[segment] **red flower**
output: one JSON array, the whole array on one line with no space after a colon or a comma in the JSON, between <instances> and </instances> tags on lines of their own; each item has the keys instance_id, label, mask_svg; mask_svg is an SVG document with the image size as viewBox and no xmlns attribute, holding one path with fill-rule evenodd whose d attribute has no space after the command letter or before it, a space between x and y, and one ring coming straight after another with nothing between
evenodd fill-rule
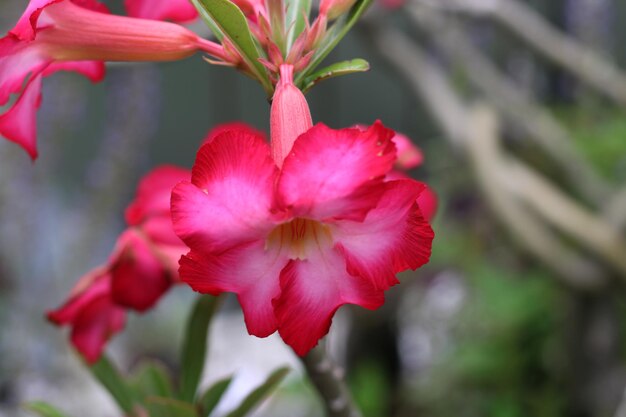
<instances>
[{"instance_id":1,"label":"red flower","mask_svg":"<svg viewBox=\"0 0 626 417\"><path fill-rule=\"evenodd\" d=\"M6 113L0 115L0 134L23 147L33 159L37 157L36 142L36 111L40 103L41 79L61 70L79 72L94 82L100 81L104 75L104 61L167 61L185 58L198 51L204 51L221 59L224 50L220 45L204 40L185 28L172 23L110 15L105 7L94 0L31 0L26 10L15 26L5 37L0 39L0 106L6 105L14 94L19 97Z\"/></svg>"},{"instance_id":2,"label":"red flower","mask_svg":"<svg viewBox=\"0 0 626 417\"><path fill-rule=\"evenodd\" d=\"M142 312L150 308L179 280L177 271L179 257L188 250L173 231L169 209L171 188L177 183L190 177L190 171L171 166L164 166L154 170L140 182L136 198L127 209L126 218L129 228L119 237L115 248L107 264L91 271L79 281L70 298L62 307L48 314L50 320L59 325L68 325L72 327L71 342L90 364L97 361L111 336L122 330L127 309Z\"/></svg>"},{"instance_id":3,"label":"red flower","mask_svg":"<svg viewBox=\"0 0 626 417\"><path fill-rule=\"evenodd\" d=\"M124 4L129 16L139 18L159 20L170 20L176 22L190 22L198 17L197 11L189 0L125 0Z\"/></svg>"},{"instance_id":4,"label":"red flower","mask_svg":"<svg viewBox=\"0 0 626 417\"><path fill-rule=\"evenodd\" d=\"M377 122L365 132L357 128L334 130L323 125L307 126L307 112L298 110L290 121L288 109L301 106L303 98L291 89L290 71L281 68L282 79L276 93L272 110L272 151L260 135L238 129L223 132L201 148L192 171L191 182L183 182L175 187L172 194L172 216L175 231L192 250L180 260L180 277L196 291L213 294L235 292L243 309L248 332L264 338L277 330L285 342L303 356L328 332L334 312L343 304L356 304L372 310L384 303L384 291L398 282L395 276L399 271L418 268L429 260L433 234L416 201L424 187L413 180L383 181L396 160L396 149L391 140L395 133ZM304 128L304 132L297 132L293 126Z\"/></svg>"}]
</instances>

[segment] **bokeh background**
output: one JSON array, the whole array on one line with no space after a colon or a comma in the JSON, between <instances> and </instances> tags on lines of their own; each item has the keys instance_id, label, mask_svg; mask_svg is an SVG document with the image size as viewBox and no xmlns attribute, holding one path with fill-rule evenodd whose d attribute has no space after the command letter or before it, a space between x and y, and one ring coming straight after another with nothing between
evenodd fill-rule
<instances>
[{"instance_id":1,"label":"bokeh background","mask_svg":"<svg viewBox=\"0 0 626 417\"><path fill-rule=\"evenodd\" d=\"M425 153L425 163L410 175L429 183L439 196L439 210L434 222L436 236L431 263L418 271L402 274L402 284L389 291L387 304L376 313L345 307L336 318L329 344L334 356L345 366L350 385L366 417L558 417L626 417L626 292L626 70L626 2L621 0L409 0L403 4L376 4L363 22L329 58L337 60L363 56L373 65L369 73L324 82L308 95L314 120L337 128L379 120L410 137ZM208 130L217 124L239 119L267 131L270 108L259 86L229 69L209 66L198 56L181 62L164 64L110 64L105 82L95 86L75 75L59 74L45 81L39 121L39 158L34 165L19 147L0 140L0 416L27 416L18 407L24 401L42 398L79 417L119 417L107 395L93 382L67 344L67 333L47 324L43 313L61 303L77 278L106 259L123 225L123 213L141 176L161 163L191 167L197 147ZM233 373L236 381L215 415L229 409L273 369L285 363L295 368L293 374L255 415L268 417L321 416L321 407L292 353L275 337L262 340L247 336L237 304L230 298L213 324L205 383ZM153 312L132 318L125 332L111 344L110 353L127 370L143 357L154 357L175 369L184 319L195 295L182 286L167 296ZM26 0L0 1L0 29L9 29L25 7ZM108 1L118 11L120 2Z\"/></svg>"}]
</instances>

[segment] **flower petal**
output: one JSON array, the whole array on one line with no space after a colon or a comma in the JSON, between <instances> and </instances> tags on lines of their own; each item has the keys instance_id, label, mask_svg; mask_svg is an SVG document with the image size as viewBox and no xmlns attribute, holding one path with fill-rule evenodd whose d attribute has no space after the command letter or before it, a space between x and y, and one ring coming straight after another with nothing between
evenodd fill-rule
<instances>
[{"instance_id":1,"label":"flower petal","mask_svg":"<svg viewBox=\"0 0 626 417\"><path fill-rule=\"evenodd\" d=\"M272 227L270 210L273 199L273 187L278 171L269 155L269 147L261 137L242 131L229 131L220 135L199 150L192 172L192 183L182 183L176 186L172 193L172 217L176 233L192 250L211 251L222 251L243 243L258 240L267 234Z\"/></svg>"},{"instance_id":2,"label":"flower petal","mask_svg":"<svg viewBox=\"0 0 626 417\"><path fill-rule=\"evenodd\" d=\"M241 131L250 133L250 134L262 137L265 142L266 140L265 133L245 123L236 121L234 122L224 123L216 126L212 129L208 133L202 143L202 145L210 142L218 136L224 133L232 130L237 131Z\"/></svg>"},{"instance_id":3,"label":"flower petal","mask_svg":"<svg viewBox=\"0 0 626 417\"><path fill-rule=\"evenodd\" d=\"M42 75L36 75L29 80L24 88L22 94L9 110L0 116L0 134L9 140L18 144L30 155L33 160L37 158L38 153L36 147L37 128L36 123L36 113L41 101L41 89Z\"/></svg>"},{"instance_id":4,"label":"flower petal","mask_svg":"<svg viewBox=\"0 0 626 417\"><path fill-rule=\"evenodd\" d=\"M197 11L193 5L187 0L125 0L124 3L128 15L132 17L157 20L169 20L175 22L187 22L196 19L198 15Z\"/></svg>"},{"instance_id":5,"label":"flower petal","mask_svg":"<svg viewBox=\"0 0 626 417\"><path fill-rule=\"evenodd\" d=\"M121 306L143 312L150 308L168 291L172 284L172 280L159 256L155 247L143 236L133 229L129 229L120 236L115 253L115 258L111 260L110 270L111 278L111 291L114 302Z\"/></svg>"},{"instance_id":6,"label":"flower petal","mask_svg":"<svg viewBox=\"0 0 626 417\"><path fill-rule=\"evenodd\" d=\"M171 193L174 186L183 181L189 181L191 177L191 173L188 169L184 169L173 165L164 165L154 169L142 178L138 186L136 196L132 203L127 208L125 214L126 221L130 225L137 225L144 221L151 216L160 216L165 215L169 217Z\"/></svg>"},{"instance_id":7,"label":"flower petal","mask_svg":"<svg viewBox=\"0 0 626 417\"><path fill-rule=\"evenodd\" d=\"M16 25L9 33L21 40L25 40L29 41L35 39L37 24L40 15L45 8L53 4L60 2L65 0L31 0L26 9L18 21Z\"/></svg>"},{"instance_id":8,"label":"flower petal","mask_svg":"<svg viewBox=\"0 0 626 417\"><path fill-rule=\"evenodd\" d=\"M349 273L369 280L376 288L384 290L397 283L396 273L408 269L415 269L428 262L431 252L431 247L434 234L430 226L421 213L416 202L424 188L423 184L410 180L399 180L385 183L381 198L376 208L369 212L363 222L339 221L333 225L332 234L338 249L345 256Z\"/></svg>"},{"instance_id":9,"label":"flower petal","mask_svg":"<svg viewBox=\"0 0 626 417\"><path fill-rule=\"evenodd\" d=\"M11 35L0 39L0 106L5 105L9 100L11 95L21 92L25 81L30 74L31 78L40 73L51 63L50 59L46 58L39 48L25 42L21 42Z\"/></svg>"},{"instance_id":10,"label":"flower petal","mask_svg":"<svg viewBox=\"0 0 626 417\"><path fill-rule=\"evenodd\" d=\"M424 160L424 156L420 148L413 144L413 143L406 135L396 132L395 136L392 139L397 149L397 155L396 168L406 170L411 169L421 165Z\"/></svg>"},{"instance_id":11,"label":"flower petal","mask_svg":"<svg viewBox=\"0 0 626 417\"><path fill-rule=\"evenodd\" d=\"M105 75L105 64L100 61L62 61L60 62L54 62L47 67L43 72L43 76L48 76L59 71L69 71L78 73L84 76L94 83L102 81Z\"/></svg>"},{"instance_id":12,"label":"flower petal","mask_svg":"<svg viewBox=\"0 0 626 417\"><path fill-rule=\"evenodd\" d=\"M188 284L196 291L215 295L225 292L237 293L243 312L249 334L264 338L276 331L276 322L272 305L272 300L280 294L279 277L280 272L288 262L286 255L280 253L278 248L270 252L265 250L263 240L246 246L227 251L217 256L193 251L182 258L180 262L180 275L182 280Z\"/></svg>"},{"instance_id":13,"label":"flower petal","mask_svg":"<svg viewBox=\"0 0 626 417\"><path fill-rule=\"evenodd\" d=\"M277 320L279 333L285 342L292 347L298 355L303 356L318 343L319 339L326 335L330 327L333 315L338 308L347 303L359 305L368 309L376 309L384 303L384 292L374 288L369 281L348 274L345 261L337 250L327 249L305 260L292 260L283 270L280 277L281 294L274 301L274 307Z\"/></svg>"},{"instance_id":14,"label":"flower petal","mask_svg":"<svg viewBox=\"0 0 626 417\"><path fill-rule=\"evenodd\" d=\"M281 206L292 209L294 216L308 217L320 220L331 218L348 218L359 220L363 218L369 209L376 205L377 195L371 188L382 182L384 175L392 168L395 157L395 148L391 140L395 132L384 127L380 122L377 122L365 132L355 128L334 130L322 124L316 125L297 139L290 154L286 157L278 184L278 201Z\"/></svg>"}]
</instances>

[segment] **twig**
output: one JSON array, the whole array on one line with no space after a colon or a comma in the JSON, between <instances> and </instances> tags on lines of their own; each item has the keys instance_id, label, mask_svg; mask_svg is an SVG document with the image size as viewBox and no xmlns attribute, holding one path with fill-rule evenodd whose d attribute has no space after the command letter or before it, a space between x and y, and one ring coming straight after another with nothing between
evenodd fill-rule
<instances>
[{"instance_id":1,"label":"twig","mask_svg":"<svg viewBox=\"0 0 626 417\"><path fill-rule=\"evenodd\" d=\"M343 378L343 370L336 365L329 356L322 345L318 345L305 356L301 359L310 378L320 395L324 403L328 417L361 417L362 415L356 406L347 387Z\"/></svg>"},{"instance_id":2,"label":"twig","mask_svg":"<svg viewBox=\"0 0 626 417\"><path fill-rule=\"evenodd\" d=\"M518 127L526 131L564 170L568 175L569 182L586 198L587 202L597 207L601 205L612 191L606 182L596 173L592 167L575 149L571 144L573 140L563 126L522 91L493 65L482 52L468 40L468 36L453 19L445 17L436 10L416 4L408 9L409 15L415 23L423 27L442 52L466 69L465 74L475 86L479 88L498 109L503 114Z\"/></svg>"}]
</instances>

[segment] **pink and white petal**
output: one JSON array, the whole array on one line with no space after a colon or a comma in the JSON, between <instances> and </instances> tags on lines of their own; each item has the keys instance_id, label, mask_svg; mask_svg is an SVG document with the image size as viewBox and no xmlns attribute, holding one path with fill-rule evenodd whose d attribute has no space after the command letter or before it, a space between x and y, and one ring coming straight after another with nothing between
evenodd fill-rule
<instances>
[{"instance_id":1,"label":"pink and white petal","mask_svg":"<svg viewBox=\"0 0 626 417\"><path fill-rule=\"evenodd\" d=\"M128 15L133 17L156 20L167 20L180 23L195 20L198 16L197 10L188 0L125 0L124 3Z\"/></svg>"},{"instance_id":2,"label":"pink and white petal","mask_svg":"<svg viewBox=\"0 0 626 417\"><path fill-rule=\"evenodd\" d=\"M127 208L125 214L126 221L130 225L137 225L151 216L161 216L165 215L169 217L171 194L173 188L179 183L183 181L189 181L191 177L191 171L172 165L164 165L154 169L140 180L137 190L136 197ZM170 219L170 230L172 228Z\"/></svg>"},{"instance_id":3,"label":"pink and white petal","mask_svg":"<svg viewBox=\"0 0 626 417\"><path fill-rule=\"evenodd\" d=\"M37 75L29 80L24 88L22 94L9 110L0 116L0 135L11 141L16 143L20 146L30 155L33 160L37 158L38 153L36 144L37 132L36 114L41 101L41 91L42 75Z\"/></svg>"},{"instance_id":4,"label":"pink and white petal","mask_svg":"<svg viewBox=\"0 0 626 417\"><path fill-rule=\"evenodd\" d=\"M355 128L334 130L322 124L318 124L297 139L290 153L285 159L278 185L278 205L292 210L294 216L310 217L319 220L325 220L329 218L348 218L359 220L363 218L369 209L376 205L375 193L369 192L371 186L380 183L385 174L391 170L395 157L395 147L391 140L394 132L384 127L379 121L366 131Z\"/></svg>"},{"instance_id":5,"label":"pink and white petal","mask_svg":"<svg viewBox=\"0 0 626 417\"><path fill-rule=\"evenodd\" d=\"M328 333L334 314L338 308L345 304L356 304L368 309L376 309L384 303L384 292L375 288L369 281L347 274L345 261L340 253L332 248L313 255L306 260L292 260L283 270L280 277L281 293L273 302L278 325L278 331L283 339L298 355L303 356L317 344L319 340Z\"/></svg>"},{"instance_id":6,"label":"pink and white petal","mask_svg":"<svg viewBox=\"0 0 626 417\"><path fill-rule=\"evenodd\" d=\"M249 333L259 337L265 337L273 333L276 329L276 323L271 299L277 298L280 292L279 278L280 272L288 262L287 255L280 253L278 248L274 250L266 250L264 241L259 241L246 246L228 251L216 256L192 251L180 260L180 278L196 291L216 295L226 292L231 292L237 295L243 311L246 324Z\"/></svg>"},{"instance_id":7,"label":"pink and white petal","mask_svg":"<svg viewBox=\"0 0 626 417\"><path fill-rule=\"evenodd\" d=\"M124 327L126 316L124 309L115 305L110 298L104 296L95 300L84 309L72 325L71 338L71 342L89 364L92 364L98 361L107 343L113 335L121 331Z\"/></svg>"},{"instance_id":8,"label":"pink and white petal","mask_svg":"<svg viewBox=\"0 0 626 417\"><path fill-rule=\"evenodd\" d=\"M267 235L273 226L270 210L273 202L273 189L278 170L269 155L269 146L259 137L243 131L229 131L220 135L199 150L192 172L192 183L182 183L176 186L172 193L172 216L175 232L192 250L211 251L219 252L241 244L257 240Z\"/></svg>"},{"instance_id":9,"label":"pink and white petal","mask_svg":"<svg viewBox=\"0 0 626 417\"><path fill-rule=\"evenodd\" d=\"M100 61L61 61L57 62L54 62L47 67L43 72L43 76L48 76L59 71L66 71L79 73L84 76L92 82L97 83L103 80L105 75L105 64Z\"/></svg>"},{"instance_id":10,"label":"pink and white petal","mask_svg":"<svg viewBox=\"0 0 626 417\"><path fill-rule=\"evenodd\" d=\"M45 8L53 4L58 3L65 0L30 0L30 1L26 9L18 21L13 29L11 29L9 33L15 36L19 39L29 41L34 40L36 36L36 30L39 17Z\"/></svg>"},{"instance_id":11,"label":"pink and white petal","mask_svg":"<svg viewBox=\"0 0 626 417\"><path fill-rule=\"evenodd\" d=\"M345 257L349 273L366 279L379 289L384 290L397 283L396 273L408 269L415 269L428 262L431 252L432 241L434 237L432 229L419 210L416 201L423 189L423 185L411 180L399 180L385 183L385 189L376 208L369 212L363 222L339 221L333 224L332 234L337 248Z\"/></svg>"},{"instance_id":12,"label":"pink and white petal","mask_svg":"<svg viewBox=\"0 0 626 417\"><path fill-rule=\"evenodd\" d=\"M40 73L51 63L50 59L46 58L40 49L35 45L20 41L10 35L0 39L0 106L6 105L12 95L22 91L25 81L30 74L31 78Z\"/></svg>"},{"instance_id":13,"label":"pink and white petal","mask_svg":"<svg viewBox=\"0 0 626 417\"><path fill-rule=\"evenodd\" d=\"M135 230L129 229L120 236L115 252L117 256L111 262L110 268L111 280L111 292L114 302L118 305L141 312L145 311L153 306L171 287L172 281L164 264L158 256L154 247L146 238Z\"/></svg>"}]
</instances>

